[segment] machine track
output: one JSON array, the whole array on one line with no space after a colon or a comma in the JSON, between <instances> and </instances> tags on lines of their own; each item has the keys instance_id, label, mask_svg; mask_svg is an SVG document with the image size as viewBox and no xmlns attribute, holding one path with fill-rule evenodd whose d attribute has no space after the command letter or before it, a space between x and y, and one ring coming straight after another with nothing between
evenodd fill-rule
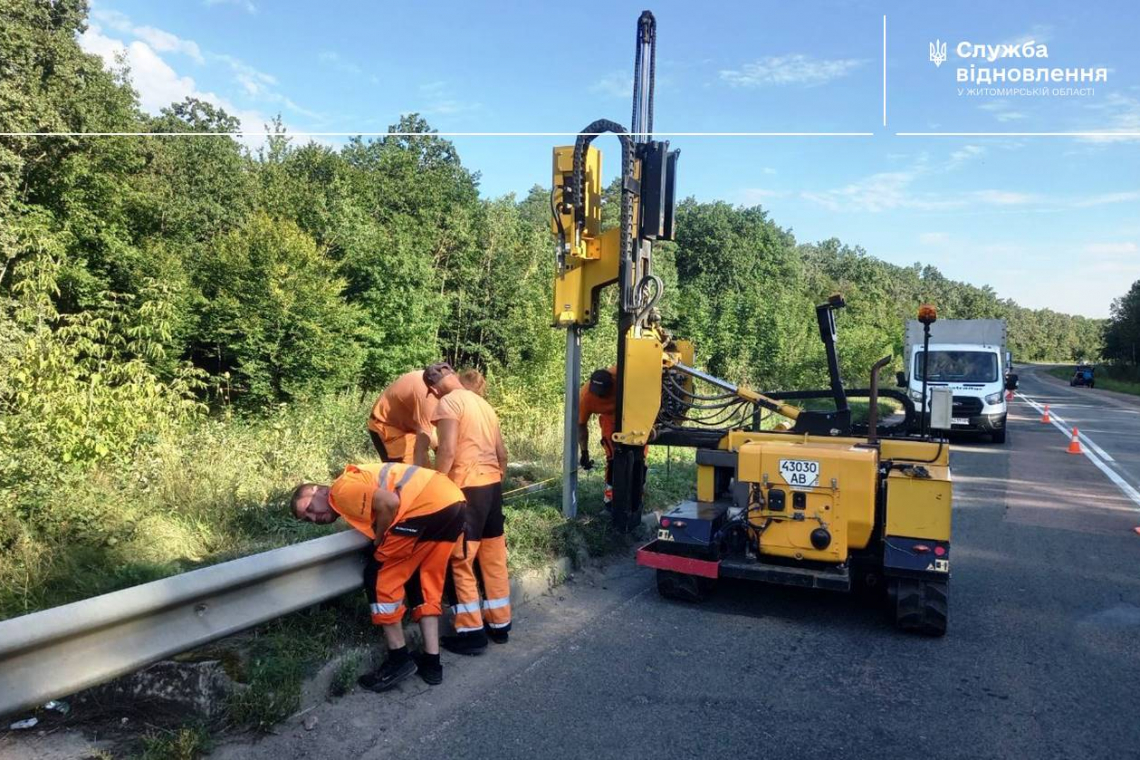
<instances>
[{"instance_id":1,"label":"machine track","mask_svg":"<svg viewBox=\"0 0 1140 760\"><path fill-rule=\"evenodd\" d=\"M946 633L948 616L948 585L944 582L931 582L905 578L890 581L888 598L895 620L895 624L901 629L931 636L942 636Z\"/></svg>"},{"instance_id":2,"label":"machine track","mask_svg":"<svg viewBox=\"0 0 1140 760\"><path fill-rule=\"evenodd\" d=\"M659 569L656 573L656 583L659 594L663 597L668 599L692 603L701 602L712 591L714 584L710 579Z\"/></svg>"}]
</instances>

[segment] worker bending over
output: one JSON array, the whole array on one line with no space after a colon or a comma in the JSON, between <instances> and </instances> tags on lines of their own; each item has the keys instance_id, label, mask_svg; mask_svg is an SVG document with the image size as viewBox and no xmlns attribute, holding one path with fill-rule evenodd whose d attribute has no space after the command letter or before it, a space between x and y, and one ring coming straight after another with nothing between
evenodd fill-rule
<instances>
[{"instance_id":1,"label":"worker bending over","mask_svg":"<svg viewBox=\"0 0 1140 760\"><path fill-rule=\"evenodd\" d=\"M589 453L589 435L588 424L591 416L597 415L602 436L601 445L605 454L605 484L603 500L606 507L613 501L612 470L614 451L612 438L616 425L616 366L605 369L594 370L586 384L581 387L579 400L578 437L580 448L579 468L587 471L593 468L593 462Z\"/></svg>"},{"instance_id":2,"label":"worker bending over","mask_svg":"<svg viewBox=\"0 0 1140 760\"><path fill-rule=\"evenodd\" d=\"M439 619L449 560L460 541L465 518L464 494L446 476L429 469L402 463L350 464L331 486L308 483L298 486L292 496L292 509L297 518L324 525L342 517L354 528L373 539L375 549L364 571L364 586L369 599L372 623L382 626L388 650L388 658L380 668L359 678L360 686L379 692L386 691L417 672L426 683L434 685L442 682L442 669L439 656ZM423 652L415 658L409 656L402 626L403 615L409 605L423 635Z\"/></svg>"},{"instance_id":3,"label":"worker bending over","mask_svg":"<svg viewBox=\"0 0 1140 760\"><path fill-rule=\"evenodd\" d=\"M431 418L438 400L435 396L430 394L423 380L423 370L415 370L402 375L390 384L377 399L372 408L368 422L370 436L381 460L413 463L422 466L429 466L429 452L433 443L433 430Z\"/></svg>"},{"instance_id":4,"label":"worker bending over","mask_svg":"<svg viewBox=\"0 0 1140 760\"><path fill-rule=\"evenodd\" d=\"M449 368L430 367L424 372L426 384L440 399L432 420L436 425L439 442L435 466L461 488L468 505L465 533L466 552L458 552L451 560L451 576L455 587L454 622L456 635L442 638L444 648L460 654L477 654L485 650L489 638L498 643L507 643L511 626L510 592L502 504L502 481L507 465L507 455L496 413L480 394L465 386ZM463 378L473 387L482 387L482 375L468 371ZM480 599L477 572L482 580L484 599Z\"/></svg>"}]
</instances>

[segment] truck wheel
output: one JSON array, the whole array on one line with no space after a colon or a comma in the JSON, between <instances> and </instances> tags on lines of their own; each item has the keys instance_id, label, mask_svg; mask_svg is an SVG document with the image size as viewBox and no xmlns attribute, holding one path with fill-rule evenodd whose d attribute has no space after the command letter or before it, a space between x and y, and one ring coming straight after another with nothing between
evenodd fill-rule
<instances>
[{"instance_id":1,"label":"truck wheel","mask_svg":"<svg viewBox=\"0 0 1140 760\"><path fill-rule=\"evenodd\" d=\"M656 583L658 592L662 597L673 600L688 602L701 602L713 588L713 581L707 578L659 569L656 573Z\"/></svg>"},{"instance_id":2,"label":"truck wheel","mask_svg":"<svg viewBox=\"0 0 1140 760\"><path fill-rule=\"evenodd\" d=\"M888 598L890 609L894 616L896 626L903 630L914 632L929 636L942 636L946 633L948 613L948 585L944 582L934 582L905 578L891 579L888 588Z\"/></svg>"},{"instance_id":3,"label":"truck wheel","mask_svg":"<svg viewBox=\"0 0 1140 760\"><path fill-rule=\"evenodd\" d=\"M1005 444L1007 437L1007 432L1005 428L1003 428L1000 430L994 431L991 435L992 442L996 444Z\"/></svg>"}]
</instances>

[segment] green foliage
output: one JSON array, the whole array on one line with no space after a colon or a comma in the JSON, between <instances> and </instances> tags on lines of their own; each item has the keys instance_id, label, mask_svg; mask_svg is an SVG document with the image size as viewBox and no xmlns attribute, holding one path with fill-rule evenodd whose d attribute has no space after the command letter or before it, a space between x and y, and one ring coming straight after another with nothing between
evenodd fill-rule
<instances>
[{"instance_id":1,"label":"green foliage","mask_svg":"<svg viewBox=\"0 0 1140 760\"><path fill-rule=\"evenodd\" d=\"M331 262L318 250L313 240L291 222L274 220L261 212L250 217L241 227L220 237L207 251L193 278L201 295L197 305L200 341L195 359L214 373L233 377L234 387L242 404L260 409L273 402L297 400L356 385L362 358L353 336L362 315L340 297L346 282L331 273Z\"/></svg>"},{"instance_id":2,"label":"green foliage","mask_svg":"<svg viewBox=\"0 0 1140 760\"><path fill-rule=\"evenodd\" d=\"M1104 328L1104 355L1106 359L1122 367L1130 368L1134 375L1140 370L1140 279L1132 284L1128 292L1113 301L1109 319Z\"/></svg>"},{"instance_id":3,"label":"green foliage","mask_svg":"<svg viewBox=\"0 0 1140 760\"><path fill-rule=\"evenodd\" d=\"M151 730L141 739L141 751L138 755L139 760L195 760L208 754L213 746L211 734L204 725L191 725L172 730Z\"/></svg>"}]
</instances>

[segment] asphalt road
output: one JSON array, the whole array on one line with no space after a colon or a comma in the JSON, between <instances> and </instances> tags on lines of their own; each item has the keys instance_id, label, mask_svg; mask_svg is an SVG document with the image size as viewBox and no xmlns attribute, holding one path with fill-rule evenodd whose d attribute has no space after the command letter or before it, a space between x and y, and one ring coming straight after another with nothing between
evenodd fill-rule
<instances>
[{"instance_id":1,"label":"asphalt road","mask_svg":"<svg viewBox=\"0 0 1140 760\"><path fill-rule=\"evenodd\" d=\"M933 640L897 632L878 610L846 595L723 582L711 600L695 606L659 599L650 572L618 559L605 570L581 573L551 598L522 610L510 643L475 659L445 656L445 684L430 690L418 680L387 696L358 691L314 711L319 721L311 732L294 723L265 738L232 740L215 751L220 758L429 757L463 758L606 757L1115 758L1140 756L1140 572L1140 511L1089 458L1066 453L1067 439L1023 399L1012 404L1011 436L1006 446L960 439L951 450L955 476L954 553L949 634ZM1049 382L1026 371L1021 390L1082 427L1136 484L1140 407Z\"/></svg>"}]
</instances>

